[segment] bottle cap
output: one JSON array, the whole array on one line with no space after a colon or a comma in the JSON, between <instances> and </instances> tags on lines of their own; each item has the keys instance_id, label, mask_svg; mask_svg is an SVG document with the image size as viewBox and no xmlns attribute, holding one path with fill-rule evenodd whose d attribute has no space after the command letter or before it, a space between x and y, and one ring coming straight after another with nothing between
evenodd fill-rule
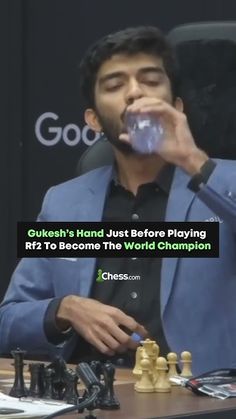
<instances>
[{"instance_id":1,"label":"bottle cap","mask_svg":"<svg viewBox=\"0 0 236 419\"><path fill-rule=\"evenodd\" d=\"M131 339L137 342L140 342L143 338L139 335L137 333L133 333L131 336Z\"/></svg>"}]
</instances>

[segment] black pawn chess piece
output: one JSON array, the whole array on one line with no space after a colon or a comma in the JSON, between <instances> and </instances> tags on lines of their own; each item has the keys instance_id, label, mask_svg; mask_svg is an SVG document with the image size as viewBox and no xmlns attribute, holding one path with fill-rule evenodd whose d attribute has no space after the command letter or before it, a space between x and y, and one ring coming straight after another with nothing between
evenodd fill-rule
<instances>
[{"instance_id":1,"label":"black pawn chess piece","mask_svg":"<svg viewBox=\"0 0 236 419\"><path fill-rule=\"evenodd\" d=\"M79 395L77 389L78 377L76 373L72 370L71 369L67 369L65 372L65 391L63 395L63 400L67 402L68 404L72 404L77 405L79 400Z\"/></svg>"},{"instance_id":2,"label":"black pawn chess piece","mask_svg":"<svg viewBox=\"0 0 236 419\"><path fill-rule=\"evenodd\" d=\"M31 378L30 383L29 393L28 395L35 398L39 398L43 396L44 392L44 364L40 363L30 363L29 365L29 369Z\"/></svg>"},{"instance_id":3,"label":"black pawn chess piece","mask_svg":"<svg viewBox=\"0 0 236 419\"><path fill-rule=\"evenodd\" d=\"M15 377L13 386L9 394L10 396L18 398L22 397L26 397L28 394L27 388L25 386L23 373L23 369L25 365L24 362L24 356L26 352L21 350L18 348L15 350L11 351L11 353L14 359L14 364L11 364L14 366L15 372Z\"/></svg>"},{"instance_id":4,"label":"black pawn chess piece","mask_svg":"<svg viewBox=\"0 0 236 419\"><path fill-rule=\"evenodd\" d=\"M104 379L105 389L99 401L99 408L104 409L108 409L113 410L118 409L120 408L120 404L114 393L114 388L113 384L114 382L115 368L113 364L109 361L107 361L102 367Z\"/></svg>"}]
</instances>

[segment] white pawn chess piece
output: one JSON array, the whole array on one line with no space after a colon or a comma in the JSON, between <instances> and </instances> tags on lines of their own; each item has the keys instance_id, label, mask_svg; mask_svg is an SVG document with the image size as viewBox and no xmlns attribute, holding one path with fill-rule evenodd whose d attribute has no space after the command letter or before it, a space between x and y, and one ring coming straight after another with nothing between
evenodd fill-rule
<instances>
[{"instance_id":1,"label":"white pawn chess piece","mask_svg":"<svg viewBox=\"0 0 236 419\"><path fill-rule=\"evenodd\" d=\"M163 357L158 357L156 363L156 369L158 374L157 379L155 385L155 392L160 392L162 393L167 392L171 392L171 385L168 377L167 370L168 370L167 363L166 359Z\"/></svg>"},{"instance_id":2,"label":"white pawn chess piece","mask_svg":"<svg viewBox=\"0 0 236 419\"><path fill-rule=\"evenodd\" d=\"M177 354L173 352L171 352L167 354L167 362L169 366L168 377L169 379L173 377L175 377L179 375L177 369L177 362L178 364L177 358ZM175 386L179 385L173 381L170 380L171 385Z\"/></svg>"},{"instance_id":3,"label":"white pawn chess piece","mask_svg":"<svg viewBox=\"0 0 236 419\"><path fill-rule=\"evenodd\" d=\"M180 375L183 377L187 377L186 378L194 376L193 375L191 369L192 360L192 356L190 352L186 351L183 351L181 354L181 362L183 366L182 371Z\"/></svg>"},{"instance_id":4,"label":"white pawn chess piece","mask_svg":"<svg viewBox=\"0 0 236 419\"><path fill-rule=\"evenodd\" d=\"M150 364L151 364L150 360L144 351L142 354L143 355L140 364L142 372L142 374L139 378L137 382L135 383L134 388L137 392L154 392L154 387L152 382L152 378L149 373L150 369Z\"/></svg>"}]
</instances>

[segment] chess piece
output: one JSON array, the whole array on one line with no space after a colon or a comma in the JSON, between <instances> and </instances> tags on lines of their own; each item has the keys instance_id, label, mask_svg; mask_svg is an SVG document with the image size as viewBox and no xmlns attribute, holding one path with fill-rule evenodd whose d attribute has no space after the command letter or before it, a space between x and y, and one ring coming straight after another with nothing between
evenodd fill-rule
<instances>
[{"instance_id":1,"label":"chess piece","mask_svg":"<svg viewBox=\"0 0 236 419\"><path fill-rule=\"evenodd\" d=\"M99 408L102 409L107 409L111 410L120 408L120 404L114 393L114 388L113 384L114 382L115 368L113 364L109 361L105 361L107 362L102 366L102 368L104 379L105 389L99 400Z\"/></svg>"},{"instance_id":2,"label":"chess piece","mask_svg":"<svg viewBox=\"0 0 236 419\"><path fill-rule=\"evenodd\" d=\"M90 362L90 366L92 370L100 382L101 379L102 371L102 365L101 361L98 360L94 360Z\"/></svg>"},{"instance_id":3,"label":"chess piece","mask_svg":"<svg viewBox=\"0 0 236 419\"><path fill-rule=\"evenodd\" d=\"M181 362L183 366L182 371L180 375L180 376L188 378L193 376L191 369L192 360L192 356L190 352L186 351L185 351L181 353Z\"/></svg>"},{"instance_id":4,"label":"chess piece","mask_svg":"<svg viewBox=\"0 0 236 419\"><path fill-rule=\"evenodd\" d=\"M143 351L142 354L142 358L140 362L140 366L142 371L142 373L138 380L134 386L134 389L138 392L154 392L153 380L151 374L150 376L151 361L145 351Z\"/></svg>"},{"instance_id":5,"label":"chess piece","mask_svg":"<svg viewBox=\"0 0 236 419\"><path fill-rule=\"evenodd\" d=\"M11 351L11 353L14 359L14 364L11 364L14 366L15 372L15 377L13 386L9 393L10 396L18 398L22 397L26 397L28 394L27 388L25 386L23 373L23 369L25 365L23 359L24 361L24 356L26 352L21 350L18 348L15 350Z\"/></svg>"},{"instance_id":6,"label":"chess piece","mask_svg":"<svg viewBox=\"0 0 236 419\"><path fill-rule=\"evenodd\" d=\"M143 350L142 346L139 346L136 351L135 358L135 364L134 368L132 372L135 377L137 377L141 376L142 372L140 364L142 356L142 352Z\"/></svg>"},{"instance_id":7,"label":"chess piece","mask_svg":"<svg viewBox=\"0 0 236 419\"><path fill-rule=\"evenodd\" d=\"M53 370L53 387L56 401L57 400L62 400L65 388L65 373L67 369L66 363L65 362L62 357L58 356L56 356L53 362L46 367Z\"/></svg>"},{"instance_id":8,"label":"chess piece","mask_svg":"<svg viewBox=\"0 0 236 419\"><path fill-rule=\"evenodd\" d=\"M141 342L143 346L143 350L147 355L149 359L150 363L150 368L149 373L153 381L153 383L156 377L154 377L155 361L156 361L155 350L156 350L160 347L157 348L157 347L153 345L156 345L156 342L147 338L143 341L141 341Z\"/></svg>"},{"instance_id":9,"label":"chess piece","mask_svg":"<svg viewBox=\"0 0 236 419\"><path fill-rule=\"evenodd\" d=\"M163 357L158 357L156 361L156 368L158 375L157 374L157 379L155 383L155 392L160 392L162 393L171 391L171 387L168 376L167 371L168 370L167 363L166 359Z\"/></svg>"},{"instance_id":10,"label":"chess piece","mask_svg":"<svg viewBox=\"0 0 236 419\"><path fill-rule=\"evenodd\" d=\"M149 356L150 358L153 353L153 345L157 343L156 342L152 340L148 339L143 340L145 341L141 341L142 346L143 344L144 351L145 349L147 356L148 354L148 358Z\"/></svg>"},{"instance_id":11,"label":"chess piece","mask_svg":"<svg viewBox=\"0 0 236 419\"><path fill-rule=\"evenodd\" d=\"M72 404L76 405L78 404L79 396L77 389L78 378L76 373L71 369L67 369L65 372L65 390L63 396L63 401L64 399L67 403L68 404Z\"/></svg>"},{"instance_id":12,"label":"chess piece","mask_svg":"<svg viewBox=\"0 0 236 419\"><path fill-rule=\"evenodd\" d=\"M152 347L152 352L150 356L150 357L152 361L152 375L153 383L154 385L157 379L157 375L158 375L156 368L156 361L159 356L160 350L160 349L159 345L155 342Z\"/></svg>"},{"instance_id":13,"label":"chess piece","mask_svg":"<svg viewBox=\"0 0 236 419\"><path fill-rule=\"evenodd\" d=\"M44 372L44 364L40 363L30 363L29 365L29 369L31 378L30 382L30 386L29 390L28 395L35 398L39 398L43 396L44 392L44 380L43 376Z\"/></svg>"},{"instance_id":14,"label":"chess piece","mask_svg":"<svg viewBox=\"0 0 236 419\"><path fill-rule=\"evenodd\" d=\"M155 362L156 360L159 356L160 352L160 348L158 344L156 342L153 344L153 348L152 353L154 357L155 355Z\"/></svg>"},{"instance_id":15,"label":"chess piece","mask_svg":"<svg viewBox=\"0 0 236 419\"><path fill-rule=\"evenodd\" d=\"M169 366L168 377L169 379L173 377L178 376L177 365L177 354L173 352L171 352L167 354L167 362ZM171 385L173 386L177 386L178 384L170 380Z\"/></svg>"},{"instance_id":16,"label":"chess piece","mask_svg":"<svg viewBox=\"0 0 236 419\"><path fill-rule=\"evenodd\" d=\"M54 374L53 370L49 368L45 368L44 371L44 381L45 387L43 397L45 399L55 399L56 397L56 395L53 386L53 378Z\"/></svg>"}]
</instances>

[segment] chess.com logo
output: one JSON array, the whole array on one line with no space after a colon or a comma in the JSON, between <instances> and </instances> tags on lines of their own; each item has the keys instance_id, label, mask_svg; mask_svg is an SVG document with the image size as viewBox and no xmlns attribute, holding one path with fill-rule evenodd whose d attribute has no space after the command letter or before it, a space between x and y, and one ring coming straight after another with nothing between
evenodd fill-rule
<instances>
[{"instance_id":1,"label":"chess.com logo","mask_svg":"<svg viewBox=\"0 0 236 419\"><path fill-rule=\"evenodd\" d=\"M133 280L139 280L141 279L140 275L129 275L128 273L124 273L114 274L109 272L105 272L101 269L98 269L97 274L96 282L100 283L106 281L111 281L116 280L114 281Z\"/></svg>"},{"instance_id":2,"label":"chess.com logo","mask_svg":"<svg viewBox=\"0 0 236 419\"><path fill-rule=\"evenodd\" d=\"M55 122L59 119L58 115L52 112L46 112L40 115L36 121L35 128L35 134L39 142L45 146L50 147L57 145L61 140L68 146L74 146L78 145L81 140L85 145L90 146L97 141L101 134L93 132L86 124L82 129L77 125L73 123L70 123L63 127L60 126L60 124Z\"/></svg>"}]
</instances>

